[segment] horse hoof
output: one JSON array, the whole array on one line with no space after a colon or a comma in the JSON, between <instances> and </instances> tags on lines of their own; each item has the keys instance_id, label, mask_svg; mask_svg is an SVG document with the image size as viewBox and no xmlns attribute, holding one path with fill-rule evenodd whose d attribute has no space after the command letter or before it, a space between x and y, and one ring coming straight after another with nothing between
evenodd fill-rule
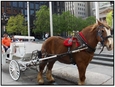
<instances>
[{"instance_id":1,"label":"horse hoof","mask_svg":"<svg viewBox=\"0 0 115 87\"><path fill-rule=\"evenodd\" d=\"M78 84L79 85L84 85L86 83L84 82L79 81Z\"/></svg>"},{"instance_id":2,"label":"horse hoof","mask_svg":"<svg viewBox=\"0 0 115 87\"><path fill-rule=\"evenodd\" d=\"M55 80L52 76L50 79L47 78L50 83L55 82Z\"/></svg>"},{"instance_id":3,"label":"horse hoof","mask_svg":"<svg viewBox=\"0 0 115 87\"><path fill-rule=\"evenodd\" d=\"M44 81L42 80L40 80L39 79L38 84L43 85L44 83Z\"/></svg>"}]
</instances>

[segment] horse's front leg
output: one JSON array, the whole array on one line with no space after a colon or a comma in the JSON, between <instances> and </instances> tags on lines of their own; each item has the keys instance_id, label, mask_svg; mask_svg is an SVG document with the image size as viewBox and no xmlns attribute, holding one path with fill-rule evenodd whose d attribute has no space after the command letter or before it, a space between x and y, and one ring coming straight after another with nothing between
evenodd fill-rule
<instances>
[{"instance_id":1,"label":"horse's front leg","mask_svg":"<svg viewBox=\"0 0 115 87\"><path fill-rule=\"evenodd\" d=\"M50 61L52 62L48 62L47 66L46 77L47 78L49 82L54 82L55 80L52 75L52 69L55 62L56 61Z\"/></svg>"},{"instance_id":2,"label":"horse's front leg","mask_svg":"<svg viewBox=\"0 0 115 87\"><path fill-rule=\"evenodd\" d=\"M37 76L37 80L39 84L44 84L43 76L42 76L45 65L46 67L47 62L44 62L40 64L39 67L39 71Z\"/></svg>"},{"instance_id":3,"label":"horse's front leg","mask_svg":"<svg viewBox=\"0 0 115 87\"><path fill-rule=\"evenodd\" d=\"M79 74L79 80L78 85L84 85L85 83L86 76L85 78L86 68L87 66L83 63L79 63L78 65L77 63Z\"/></svg>"}]
</instances>

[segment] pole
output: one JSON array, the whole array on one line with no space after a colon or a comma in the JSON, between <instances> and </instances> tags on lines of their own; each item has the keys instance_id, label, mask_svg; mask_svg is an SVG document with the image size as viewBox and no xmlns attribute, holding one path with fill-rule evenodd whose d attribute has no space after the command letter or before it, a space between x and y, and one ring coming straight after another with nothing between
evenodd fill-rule
<instances>
[{"instance_id":1,"label":"pole","mask_svg":"<svg viewBox=\"0 0 115 87\"><path fill-rule=\"evenodd\" d=\"M50 17L50 35L53 36L53 28L52 15L52 2L50 0L49 5Z\"/></svg>"},{"instance_id":2,"label":"pole","mask_svg":"<svg viewBox=\"0 0 115 87\"><path fill-rule=\"evenodd\" d=\"M29 12L29 2L27 2L27 13L28 25L28 36L30 36L30 24L29 15L30 17Z\"/></svg>"},{"instance_id":3,"label":"pole","mask_svg":"<svg viewBox=\"0 0 115 87\"><path fill-rule=\"evenodd\" d=\"M95 2L95 6L96 18L96 23L98 19L99 21L99 3L97 2Z\"/></svg>"}]
</instances>

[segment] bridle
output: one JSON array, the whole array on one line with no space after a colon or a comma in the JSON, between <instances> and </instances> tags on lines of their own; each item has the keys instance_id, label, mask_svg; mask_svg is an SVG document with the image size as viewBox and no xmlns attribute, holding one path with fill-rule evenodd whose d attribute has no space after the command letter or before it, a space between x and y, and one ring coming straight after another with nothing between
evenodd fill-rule
<instances>
[{"instance_id":1,"label":"bridle","mask_svg":"<svg viewBox=\"0 0 115 87\"><path fill-rule=\"evenodd\" d=\"M76 37L79 41L80 45L86 44L84 45L88 47L87 51L90 53L91 52L95 52L95 48L93 48L90 46L89 46L87 41L82 33L83 32L77 32ZM99 54L103 51L104 45L105 47L104 43L107 39L112 37L112 35L111 35L104 37L103 36L102 32L104 31L100 30L100 28L104 28L106 26L101 25L97 27L98 32L97 30L97 37L98 35L101 39L101 41L100 41L103 47Z\"/></svg>"},{"instance_id":2,"label":"bridle","mask_svg":"<svg viewBox=\"0 0 115 87\"><path fill-rule=\"evenodd\" d=\"M104 45L105 47L104 43L107 39L112 37L112 35L111 35L104 37L103 38L102 30L100 30L100 28L104 28L106 26L100 25L101 26L97 27L98 31L97 32L97 36L101 38L101 41L100 41L103 48L101 50L99 54L103 51Z\"/></svg>"}]
</instances>

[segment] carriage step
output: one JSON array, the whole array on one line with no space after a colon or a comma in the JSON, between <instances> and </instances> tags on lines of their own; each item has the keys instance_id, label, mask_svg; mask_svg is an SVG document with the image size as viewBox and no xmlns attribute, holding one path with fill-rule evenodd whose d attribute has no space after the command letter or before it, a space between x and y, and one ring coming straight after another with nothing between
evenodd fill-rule
<instances>
[{"instance_id":1,"label":"carriage step","mask_svg":"<svg viewBox=\"0 0 115 87\"><path fill-rule=\"evenodd\" d=\"M114 63L113 56L114 55L104 54L94 54L94 56L91 62L89 62L93 64L104 65L109 66L113 66L113 61Z\"/></svg>"}]
</instances>

